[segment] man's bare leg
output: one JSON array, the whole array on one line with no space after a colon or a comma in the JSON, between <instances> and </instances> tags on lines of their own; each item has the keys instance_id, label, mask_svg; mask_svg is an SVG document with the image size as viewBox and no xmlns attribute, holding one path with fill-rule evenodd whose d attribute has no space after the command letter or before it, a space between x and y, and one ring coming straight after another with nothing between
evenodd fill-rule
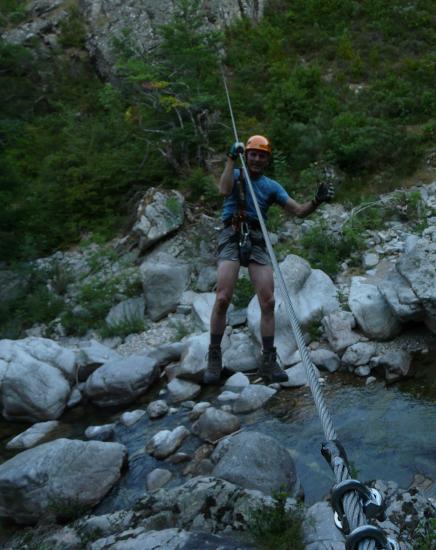
<instances>
[{"instance_id":1,"label":"man's bare leg","mask_svg":"<svg viewBox=\"0 0 436 550\"><path fill-rule=\"evenodd\" d=\"M263 345L262 356L262 363L258 370L259 374L270 382L284 382L288 380L288 376L279 366L277 362L276 350L274 346L275 321L274 310L275 307L273 271L271 266L259 264L252 261L249 265L249 273L258 298L261 311L261 321L260 326Z\"/></svg>"},{"instance_id":2,"label":"man's bare leg","mask_svg":"<svg viewBox=\"0 0 436 550\"><path fill-rule=\"evenodd\" d=\"M221 342L226 325L226 314L232 298L240 267L239 262L224 260L219 263L218 270L218 277L215 303L212 311L210 325L210 343L208 355L208 365L203 377L204 384L219 384L222 366L221 346Z\"/></svg>"}]
</instances>

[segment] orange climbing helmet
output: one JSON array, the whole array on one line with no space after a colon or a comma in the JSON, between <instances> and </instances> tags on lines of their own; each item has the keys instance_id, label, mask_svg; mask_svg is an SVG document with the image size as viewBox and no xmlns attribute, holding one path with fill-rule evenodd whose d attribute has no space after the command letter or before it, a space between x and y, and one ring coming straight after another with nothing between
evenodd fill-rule
<instances>
[{"instance_id":1,"label":"orange climbing helmet","mask_svg":"<svg viewBox=\"0 0 436 550\"><path fill-rule=\"evenodd\" d=\"M272 149L269 141L266 137L259 135L252 135L247 141L245 148L246 151L251 150L258 150L265 151L271 155L272 153Z\"/></svg>"}]
</instances>

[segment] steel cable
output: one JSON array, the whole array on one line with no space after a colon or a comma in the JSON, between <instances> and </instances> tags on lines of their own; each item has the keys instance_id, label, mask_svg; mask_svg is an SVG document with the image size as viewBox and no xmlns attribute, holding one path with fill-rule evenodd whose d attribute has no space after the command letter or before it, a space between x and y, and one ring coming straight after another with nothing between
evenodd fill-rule
<instances>
[{"instance_id":1,"label":"steel cable","mask_svg":"<svg viewBox=\"0 0 436 550\"><path fill-rule=\"evenodd\" d=\"M308 381L325 436L327 440L336 440L337 438L332 419L325 402L322 389L305 343L302 331L296 315L281 271L276 258L266 226L253 187L246 165L244 155L240 153L239 158L248 188L252 198L255 209L277 281L279 289L297 345L306 373ZM351 491L344 495L343 502L344 509L349 525L350 531L367 524L366 517L363 511L362 504L356 492ZM337 461L332 466L336 479L338 483L347 479L351 479L348 469L342 461ZM222 77L234 133L235 141L239 142L237 130L226 79L222 65L221 66ZM376 542L372 539L363 539L358 546L359 550L376 550Z\"/></svg>"}]
</instances>

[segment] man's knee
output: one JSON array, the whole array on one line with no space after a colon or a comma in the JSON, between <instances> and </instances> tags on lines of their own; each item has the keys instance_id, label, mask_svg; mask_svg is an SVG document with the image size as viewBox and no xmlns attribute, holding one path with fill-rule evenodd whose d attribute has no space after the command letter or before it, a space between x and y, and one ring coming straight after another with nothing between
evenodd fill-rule
<instances>
[{"instance_id":1,"label":"man's knee","mask_svg":"<svg viewBox=\"0 0 436 550\"><path fill-rule=\"evenodd\" d=\"M232 297L230 293L226 291L219 291L216 295L215 308L220 312L226 312L230 304L231 300Z\"/></svg>"},{"instance_id":2,"label":"man's knee","mask_svg":"<svg viewBox=\"0 0 436 550\"><path fill-rule=\"evenodd\" d=\"M260 307L262 312L265 313L273 313L274 311L275 305L275 301L274 294L273 294L262 297L260 300Z\"/></svg>"}]
</instances>

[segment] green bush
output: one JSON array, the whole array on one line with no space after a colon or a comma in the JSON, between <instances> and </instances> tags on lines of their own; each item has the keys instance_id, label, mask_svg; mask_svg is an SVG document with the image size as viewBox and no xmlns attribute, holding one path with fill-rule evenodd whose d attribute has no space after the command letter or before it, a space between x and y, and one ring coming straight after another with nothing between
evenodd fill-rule
<instances>
[{"instance_id":1,"label":"green bush","mask_svg":"<svg viewBox=\"0 0 436 550\"><path fill-rule=\"evenodd\" d=\"M274 501L273 506L264 506L252 511L249 523L249 530L258 546L266 550L272 549L277 550L303 550L305 546L302 525L304 517L304 512L300 506L289 510L286 506L287 494L283 492L278 492L273 495Z\"/></svg>"},{"instance_id":2,"label":"green bush","mask_svg":"<svg viewBox=\"0 0 436 550\"><path fill-rule=\"evenodd\" d=\"M249 278L245 277L240 277L236 283L232 302L235 308L246 308L251 300L254 294L254 290L251 282Z\"/></svg>"}]
</instances>

